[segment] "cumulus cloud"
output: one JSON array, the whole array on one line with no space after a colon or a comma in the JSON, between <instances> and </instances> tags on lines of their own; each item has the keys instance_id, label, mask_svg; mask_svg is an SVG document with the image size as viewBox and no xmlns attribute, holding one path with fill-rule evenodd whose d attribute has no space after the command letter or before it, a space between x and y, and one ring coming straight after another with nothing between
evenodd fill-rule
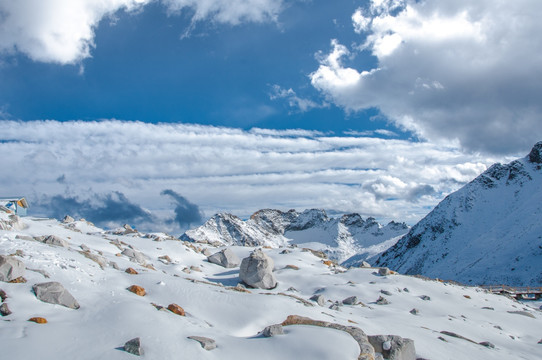
<instances>
[{"instance_id":1,"label":"cumulus cloud","mask_svg":"<svg viewBox=\"0 0 542 360\"><path fill-rule=\"evenodd\" d=\"M180 228L186 228L192 224L198 224L202 222L204 216L197 205L190 202L186 198L172 190L166 189L161 192L161 195L165 195L170 197L173 201L175 206L174 213L175 211L175 217L167 222L174 223L178 224Z\"/></svg>"},{"instance_id":2,"label":"cumulus cloud","mask_svg":"<svg viewBox=\"0 0 542 360\"><path fill-rule=\"evenodd\" d=\"M542 11L542 2L529 0L499 2L484 0L474 2L465 0L432 2L409 0L372 0L367 7L359 8L352 16L354 31L360 34L361 45L350 48L332 39L330 53L319 55L320 67L310 75L312 85L323 93L328 100L350 112L376 107L391 121L404 128L414 132L422 138L442 142L458 142L466 149L503 154L522 151L538 140L542 129L542 104L538 98L542 91L542 85L535 74L542 73L542 62L539 55L542 51L542 23L537 15ZM357 69L347 65L348 59L360 52L370 54L377 59L377 67Z\"/></svg>"},{"instance_id":3,"label":"cumulus cloud","mask_svg":"<svg viewBox=\"0 0 542 360\"><path fill-rule=\"evenodd\" d=\"M103 18L112 18L119 11L131 12L143 9L146 4L160 1L168 10L170 14L176 14L182 11L192 12L192 24L206 20L218 23L237 25L243 22L256 22L275 21L283 6L283 0L233 0L229 1L217 0L93 0L0 0L0 53L10 53L21 52L36 61L64 64L75 64L91 56L91 51L96 45L94 41L96 28Z\"/></svg>"},{"instance_id":4,"label":"cumulus cloud","mask_svg":"<svg viewBox=\"0 0 542 360\"><path fill-rule=\"evenodd\" d=\"M260 208L299 209L316 207L374 216L384 221L395 220L415 222L426 214L427 208L436 205L444 196L472 179L494 162L511 160L463 152L458 148L396 139L349 135L339 136L306 131L285 131L258 129L247 131L239 129L183 124L155 124L119 121L78 122L36 121L30 122L2 121L0 125L0 168L10 169L10 176L3 178L2 188L5 193L26 195L32 203L46 194L66 194L63 198L72 198L72 207L62 205L59 209L88 208L82 199L94 198L93 194L111 194L115 191L125 197L123 202L138 206L130 213L140 216L144 223L147 209L152 213L156 230L174 231L203 212L207 217L219 211L228 211L245 218ZM117 194L110 199L101 195L99 205L89 208L95 211L121 198ZM165 189L181 189L184 195L189 194L190 201L175 192L160 193ZM90 217L86 212L79 215ZM54 213L59 217L65 213ZM173 217L177 221L168 223Z\"/></svg>"}]
</instances>

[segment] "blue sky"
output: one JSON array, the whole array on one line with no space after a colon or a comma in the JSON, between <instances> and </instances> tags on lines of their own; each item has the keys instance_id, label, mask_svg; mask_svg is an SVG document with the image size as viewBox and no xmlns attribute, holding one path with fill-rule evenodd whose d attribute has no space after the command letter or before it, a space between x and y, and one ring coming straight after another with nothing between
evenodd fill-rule
<instances>
[{"instance_id":1,"label":"blue sky","mask_svg":"<svg viewBox=\"0 0 542 360\"><path fill-rule=\"evenodd\" d=\"M65 213L89 218L106 227L128 222L141 228L177 232L222 210L244 217L261 208L325 208L332 212L357 212L380 219L416 222L446 195L472 179L494 162L525 155L542 134L542 83L537 75L542 73L542 26L536 15L542 12L542 2L531 0L509 2L481 1L347 0L332 1L317 0L48 0L0 0L0 166L14 174L3 182L4 195L24 194L30 199L35 214L60 217Z\"/></svg>"}]
</instances>

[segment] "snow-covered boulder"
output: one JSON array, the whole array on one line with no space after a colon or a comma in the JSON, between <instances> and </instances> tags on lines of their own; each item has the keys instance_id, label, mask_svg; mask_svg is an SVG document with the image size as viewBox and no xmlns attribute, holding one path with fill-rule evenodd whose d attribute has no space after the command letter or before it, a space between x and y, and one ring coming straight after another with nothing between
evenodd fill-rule
<instances>
[{"instance_id":1,"label":"snow-covered boulder","mask_svg":"<svg viewBox=\"0 0 542 360\"><path fill-rule=\"evenodd\" d=\"M239 266L240 260L234 252L228 248L226 248L208 257L207 260L212 263L222 266L226 268L231 268Z\"/></svg>"},{"instance_id":2,"label":"snow-covered boulder","mask_svg":"<svg viewBox=\"0 0 542 360\"><path fill-rule=\"evenodd\" d=\"M45 283L34 284L32 288L37 298L42 301L48 303L61 305L70 308L75 309L79 309L80 306L74 297L58 282L47 282Z\"/></svg>"},{"instance_id":3,"label":"snow-covered boulder","mask_svg":"<svg viewBox=\"0 0 542 360\"><path fill-rule=\"evenodd\" d=\"M251 253L249 257L243 259L241 263L239 276L241 281L247 285L255 288L270 289L276 287L277 283L273 271L274 264L273 260L260 249L256 249Z\"/></svg>"},{"instance_id":4,"label":"snow-covered boulder","mask_svg":"<svg viewBox=\"0 0 542 360\"><path fill-rule=\"evenodd\" d=\"M9 256L0 255L0 281L8 282L13 280L19 277L24 276L25 272L25 266L23 262L13 257Z\"/></svg>"}]
</instances>

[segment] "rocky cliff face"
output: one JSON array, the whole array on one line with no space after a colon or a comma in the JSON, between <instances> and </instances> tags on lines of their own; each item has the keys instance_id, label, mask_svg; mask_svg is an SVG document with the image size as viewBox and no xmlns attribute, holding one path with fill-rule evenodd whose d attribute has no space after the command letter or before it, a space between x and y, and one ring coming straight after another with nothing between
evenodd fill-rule
<instances>
[{"instance_id":1,"label":"rocky cliff face","mask_svg":"<svg viewBox=\"0 0 542 360\"><path fill-rule=\"evenodd\" d=\"M292 210L286 212L270 209L256 211L248 220L244 221L234 215L222 213L215 215L200 227L188 231L183 234L182 239L199 242L219 243L227 245L262 246L279 247L293 244L326 252L330 258L342 262L372 246L377 245L404 234L408 231L408 225L391 221L387 226L380 225L374 218L363 219L359 214L348 214L335 218L329 217L325 211L320 209L311 209L300 212ZM362 258L366 259L369 255Z\"/></svg>"},{"instance_id":2,"label":"rocky cliff face","mask_svg":"<svg viewBox=\"0 0 542 360\"><path fill-rule=\"evenodd\" d=\"M526 157L505 165L495 164L471 182L456 192L449 195L430 213L410 230L411 231L378 258L376 264L389 267L406 274L419 274L473 284L542 285L542 142L538 142Z\"/></svg>"}]
</instances>

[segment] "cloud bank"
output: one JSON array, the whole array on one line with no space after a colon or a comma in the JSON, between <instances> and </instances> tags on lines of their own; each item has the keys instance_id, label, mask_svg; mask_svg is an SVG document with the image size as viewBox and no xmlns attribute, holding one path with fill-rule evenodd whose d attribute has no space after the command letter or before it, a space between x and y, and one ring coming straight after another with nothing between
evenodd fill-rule
<instances>
[{"instance_id":1,"label":"cloud bank","mask_svg":"<svg viewBox=\"0 0 542 360\"><path fill-rule=\"evenodd\" d=\"M304 130L275 130L257 129L245 131L239 129L183 124L154 124L111 120L91 122L34 121L30 122L0 121L0 168L9 170L10 176L3 178L2 190L7 193L27 196L32 204L37 202L44 207L49 200L55 216L61 217L71 210L81 208L90 211L79 215L89 218L91 213L128 222L133 219L112 216L109 211L120 202L133 206L133 210L124 211L148 223L147 212L151 213L156 224L168 231L179 231L180 227L197 222L199 216L209 217L216 212L228 211L245 218L260 208L301 209L316 207L343 212L358 212L365 216L374 216L384 221L393 219L413 223L422 217L447 194L471 180L496 160L507 160L466 153L455 147L443 147L428 143L360 136L330 135ZM97 194L112 194L110 198ZM87 200L95 205L85 205Z\"/></svg>"},{"instance_id":2,"label":"cloud bank","mask_svg":"<svg viewBox=\"0 0 542 360\"><path fill-rule=\"evenodd\" d=\"M143 9L145 5L154 2L161 2L170 14L175 15L185 11L192 14L192 24L205 20L223 24L238 25L243 22L260 22L275 21L283 6L282 0L149 0L16 0L0 0L0 52L5 54L20 52L35 61L63 64L75 64L91 56L91 51L96 45L94 41L96 28L103 19L111 18L119 11L132 12Z\"/></svg>"},{"instance_id":3,"label":"cloud bank","mask_svg":"<svg viewBox=\"0 0 542 360\"><path fill-rule=\"evenodd\" d=\"M394 123L417 134L422 138L437 142L459 141L464 148L501 154L522 151L538 140L542 129L542 103L539 99L542 92L542 84L536 75L542 73L542 43L541 39L542 27L538 14L542 13L542 2L529 0L507 1L482 0L474 2L465 0L442 1L390 0L372 0L367 6L357 9L352 17L354 31L358 33L361 45L348 47L333 39L330 52L319 54L320 67L310 75L311 83L331 102L350 112L375 107ZM377 60L377 67L358 69L347 64L358 53L370 53Z\"/></svg>"}]
</instances>

